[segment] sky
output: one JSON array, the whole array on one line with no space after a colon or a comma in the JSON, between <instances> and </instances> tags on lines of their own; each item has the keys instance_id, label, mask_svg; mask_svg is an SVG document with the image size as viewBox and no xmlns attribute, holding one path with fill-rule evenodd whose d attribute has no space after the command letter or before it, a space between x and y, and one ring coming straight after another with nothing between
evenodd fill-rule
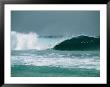
<instances>
[{"instance_id":1,"label":"sky","mask_svg":"<svg viewBox=\"0 0 110 87\"><path fill-rule=\"evenodd\" d=\"M73 35L71 36L78 35L84 35L95 36L99 36L100 34L100 11L12 11L11 14L11 31L21 32L24 33L35 32L39 35L44 36L58 36Z\"/></svg>"}]
</instances>

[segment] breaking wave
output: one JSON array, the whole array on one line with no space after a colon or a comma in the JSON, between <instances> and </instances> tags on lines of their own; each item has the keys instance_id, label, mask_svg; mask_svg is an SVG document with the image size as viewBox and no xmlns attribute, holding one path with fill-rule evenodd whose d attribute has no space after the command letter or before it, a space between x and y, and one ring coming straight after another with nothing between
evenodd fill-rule
<instances>
[{"instance_id":1,"label":"breaking wave","mask_svg":"<svg viewBox=\"0 0 110 87\"><path fill-rule=\"evenodd\" d=\"M100 38L98 37L92 37L88 36L80 35L81 36L73 37L70 39L65 40L59 44L58 44L53 48L56 50L70 50L68 51L73 50L99 50L100 48Z\"/></svg>"},{"instance_id":2,"label":"breaking wave","mask_svg":"<svg viewBox=\"0 0 110 87\"><path fill-rule=\"evenodd\" d=\"M52 49L59 50L90 50L99 49L100 45L100 38L98 37L93 37L81 35L79 36L74 36L76 37L72 36L70 37L64 36L66 37L62 36L64 37L60 36L39 36L37 33L33 32L25 33L21 33L13 31L11 33L11 50L33 50L31 49L40 50L44 50L54 48Z\"/></svg>"},{"instance_id":3,"label":"breaking wave","mask_svg":"<svg viewBox=\"0 0 110 87\"><path fill-rule=\"evenodd\" d=\"M62 37L60 38L46 38L48 37L44 38L46 37L41 37L36 33L32 32L26 33L21 33L14 31L12 31L11 34L11 50L31 50L29 49L43 50L52 48L57 44L63 41L64 40L66 39Z\"/></svg>"}]
</instances>

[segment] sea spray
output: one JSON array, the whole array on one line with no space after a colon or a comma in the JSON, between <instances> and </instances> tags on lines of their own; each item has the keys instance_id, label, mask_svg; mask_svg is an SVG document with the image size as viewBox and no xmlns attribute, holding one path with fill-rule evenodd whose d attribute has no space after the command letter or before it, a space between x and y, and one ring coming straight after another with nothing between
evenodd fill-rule
<instances>
[{"instance_id":1,"label":"sea spray","mask_svg":"<svg viewBox=\"0 0 110 87\"><path fill-rule=\"evenodd\" d=\"M34 32L24 33L23 33L12 31L11 34L11 50L29 50L33 49L40 50L44 50L52 48L59 43L65 40L67 38L62 37L58 38L49 38L45 37L47 38L39 36L38 34Z\"/></svg>"},{"instance_id":2,"label":"sea spray","mask_svg":"<svg viewBox=\"0 0 110 87\"><path fill-rule=\"evenodd\" d=\"M11 35L12 41L11 45L12 49L16 50L20 50L33 49L37 49L36 45L37 46L38 39L38 35L35 33L31 32L27 34L23 33L18 33L13 31L11 34L12 36Z\"/></svg>"}]
</instances>

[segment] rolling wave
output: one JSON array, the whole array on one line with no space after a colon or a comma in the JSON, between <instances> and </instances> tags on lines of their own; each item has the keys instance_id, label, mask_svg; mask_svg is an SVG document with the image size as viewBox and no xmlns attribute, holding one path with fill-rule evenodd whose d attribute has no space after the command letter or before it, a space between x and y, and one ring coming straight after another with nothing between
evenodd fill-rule
<instances>
[{"instance_id":1,"label":"rolling wave","mask_svg":"<svg viewBox=\"0 0 110 87\"><path fill-rule=\"evenodd\" d=\"M68 39L64 41L59 44L58 44L53 48L56 50L99 50L100 48L100 38L98 37L92 37L81 35L81 36L70 38L72 39Z\"/></svg>"}]
</instances>

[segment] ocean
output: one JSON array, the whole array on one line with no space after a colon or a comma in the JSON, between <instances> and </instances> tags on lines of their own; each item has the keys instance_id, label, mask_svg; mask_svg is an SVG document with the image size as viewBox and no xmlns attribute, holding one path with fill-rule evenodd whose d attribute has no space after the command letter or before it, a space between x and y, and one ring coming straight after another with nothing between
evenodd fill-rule
<instances>
[{"instance_id":1,"label":"ocean","mask_svg":"<svg viewBox=\"0 0 110 87\"><path fill-rule=\"evenodd\" d=\"M53 47L66 39L68 38L64 38L60 37L61 38L55 37L40 37L34 33L24 34L22 33L12 32L11 50L11 76L14 77L100 77L100 50L70 50L57 50L53 49Z\"/></svg>"}]
</instances>

